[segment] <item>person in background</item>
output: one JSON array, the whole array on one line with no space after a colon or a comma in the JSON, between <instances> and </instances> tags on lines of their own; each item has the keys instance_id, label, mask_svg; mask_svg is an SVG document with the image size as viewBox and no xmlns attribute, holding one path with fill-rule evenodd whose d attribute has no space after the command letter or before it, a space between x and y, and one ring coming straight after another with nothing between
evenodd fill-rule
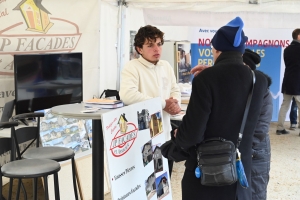
<instances>
[{"instance_id":1,"label":"person in background","mask_svg":"<svg viewBox=\"0 0 300 200\"><path fill-rule=\"evenodd\" d=\"M179 65L179 69L184 69L186 66L186 61L185 52L182 48L180 51L180 58Z\"/></svg>"},{"instance_id":2,"label":"person in background","mask_svg":"<svg viewBox=\"0 0 300 200\"><path fill-rule=\"evenodd\" d=\"M162 50L162 46L164 42L164 33L154 26L148 25L139 29L134 39L134 45L137 52L141 55L138 59L134 59L128 62L123 69L121 74L120 95L121 100L127 105L133 104L139 102L156 97L161 97L161 104L163 111L163 127L165 134L166 141L170 139L171 124L170 123L170 115L178 114L181 110L180 106L181 102L181 93L174 74L174 70L168 62L160 59ZM169 171L171 176L173 161L169 161Z\"/></svg>"},{"instance_id":3,"label":"person in background","mask_svg":"<svg viewBox=\"0 0 300 200\"><path fill-rule=\"evenodd\" d=\"M195 175L195 171L197 163L195 147L207 138L216 137L221 137L236 144L247 100L253 81L251 69L244 64L242 56L245 50L245 44L248 38L244 35L243 28L244 24L241 18L237 17L226 25L220 28L215 34L212 40L212 48L214 63L214 67L204 67L202 72L195 76L192 83L192 92L186 113L179 128L173 131L177 149L185 152L187 156L185 165L186 169L182 181L182 200L198 199L213 200L252 200L252 189L250 180L248 189L242 188L238 182L231 185L216 187L210 187L201 185L200 181ZM247 179L251 180L253 134L259 119L263 105L264 98L268 91L268 87L267 78L260 71L254 71L256 79L253 95L245 128L242 141L239 148Z\"/></svg>"},{"instance_id":4,"label":"person in background","mask_svg":"<svg viewBox=\"0 0 300 200\"><path fill-rule=\"evenodd\" d=\"M278 119L277 129L276 134L279 135L283 134L287 134L290 132L285 130L284 125L285 120L287 112L290 106L293 96L299 109L300 107L300 55L299 57L300 49L300 29L295 29L292 33L293 40L289 46L284 49L283 58L284 56L285 68L284 77L283 79L281 91L283 94L283 101L280 108Z\"/></svg>"},{"instance_id":5,"label":"person in background","mask_svg":"<svg viewBox=\"0 0 300 200\"><path fill-rule=\"evenodd\" d=\"M273 107L273 102L271 94L269 88L264 95L263 106L261 109L259 118L256 125L254 132L252 146L252 163L251 176L252 196L252 200L267 200L267 187L269 180L270 165L271 153L269 133L269 128L272 117ZM249 49L246 49L243 55L243 62L253 70L256 70L256 65L260 63L261 58L258 54L254 52ZM268 88L270 87L271 83L271 78L265 74L267 78L268 82Z\"/></svg>"},{"instance_id":6,"label":"person in background","mask_svg":"<svg viewBox=\"0 0 300 200\"><path fill-rule=\"evenodd\" d=\"M290 120L290 130L295 130L297 126L297 106L294 96L292 99L292 104L290 110L290 116L289 114Z\"/></svg>"}]
</instances>

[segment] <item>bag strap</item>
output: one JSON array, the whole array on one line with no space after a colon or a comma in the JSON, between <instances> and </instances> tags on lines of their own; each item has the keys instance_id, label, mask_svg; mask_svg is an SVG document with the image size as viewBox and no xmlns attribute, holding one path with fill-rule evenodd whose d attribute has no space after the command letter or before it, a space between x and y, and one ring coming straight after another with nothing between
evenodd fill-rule
<instances>
[{"instance_id":1,"label":"bag strap","mask_svg":"<svg viewBox=\"0 0 300 200\"><path fill-rule=\"evenodd\" d=\"M249 109L251 102L254 89L254 87L256 80L255 73L251 69L253 79L252 84L252 89L251 89L249 94L248 97L245 110L244 113L244 114L241 127L240 130L237 142L237 147L235 148L238 148L242 139L243 135L243 133L244 129L248 114Z\"/></svg>"},{"instance_id":2,"label":"bag strap","mask_svg":"<svg viewBox=\"0 0 300 200\"><path fill-rule=\"evenodd\" d=\"M101 99L103 95L106 91L105 89L100 96L99 98Z\"/></svg>"},{"instance_id":3,"label":"bag strap","mask_svg":"<svg viewBox=\"0 0 300 200\"><path fill-rule=\"evenodd\" d=\"M202 141L203 144L207 142L215 141L219 141L223 142L227 140L221 137L211 137L213 138L209 138L207 139Z\"/></svg>"}]
</instances>

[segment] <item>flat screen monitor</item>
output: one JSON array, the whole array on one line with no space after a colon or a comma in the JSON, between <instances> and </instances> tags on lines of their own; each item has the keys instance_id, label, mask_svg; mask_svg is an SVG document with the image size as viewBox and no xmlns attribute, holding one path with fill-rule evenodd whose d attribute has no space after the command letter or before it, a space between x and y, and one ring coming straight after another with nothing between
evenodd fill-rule
<instances>
[{"instance_id":1,"label":"flat screen monitor","mask_svg":"<svg viewBox=\"0 0 300 200\"><path fill-rule=\"evenodd\" d=\"M14 69L16 114L31 112L38 110L50 108L54 106L71 103L80 103L83 98L82 64L82 53L57 53L53 54L26 54L14 55Z\"/></svg>"}]
</instances>

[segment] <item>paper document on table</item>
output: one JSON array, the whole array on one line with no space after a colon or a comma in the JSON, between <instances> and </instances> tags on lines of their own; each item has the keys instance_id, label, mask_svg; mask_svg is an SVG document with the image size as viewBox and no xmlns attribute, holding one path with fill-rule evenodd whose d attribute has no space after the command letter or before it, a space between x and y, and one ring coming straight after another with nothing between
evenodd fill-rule
<instances>
[{"instance_id":1,"label":"paper document on table","mask_svg":"<svg viewBox=\"0 0 300 200\"><path fill-rule=\"evenodd\" d=\"M85 108L87 109L80 111L83 113L91 113L96 112L102 108Z\"/></svg>"},{"instance_id":2,"label":"paper document on table","mask_svg":"<svg viewBox=\"0 0 300 200\"><path fill-rule=\"evenodd\" d=\"M88 108L99 108L110 109L119 108L124 106L123 102L115 104L95 104L85 103L85 107Z\"/></svg>"},{"instance_id":3,"label":"paper document on table","mask_svg":"<svg viewBox=\"0 0 300 200\"><path fill-rule=\"evenodd\" d=\"M181 121L184 115L185 115L185 111L181 111L181 112L175 115L171 115L171 120L177 120Z\"/></svg>"},{"instance_id":4,"label":"paper document on table","mask_svg":"<svg viewBox=\"0 0 300 200\"><path fill-rule=\"evenodd\" d=\"M183 111L179 112L178 114L172 115L171 114L172 117L181 116L185 115L185 112Z\"/></svg>"},{"instance_id":5,"label":"paper document on table","mask_svg":"<svg viewBox=\"0 0 300 200\"><path fill-rule=\"evenodd\" d=\"M90 100L86 100L85 103L88 104L106 104L111 105L123 103L121 100L104 99L88 99Z\"/></svg>"}]
</instances>

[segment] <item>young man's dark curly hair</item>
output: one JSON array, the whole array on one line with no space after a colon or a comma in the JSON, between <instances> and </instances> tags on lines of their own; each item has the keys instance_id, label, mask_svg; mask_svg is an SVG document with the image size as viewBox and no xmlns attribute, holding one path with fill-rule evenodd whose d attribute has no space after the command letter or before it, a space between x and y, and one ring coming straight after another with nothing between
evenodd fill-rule
<instances>
[{"instance_id":1,"label":"young man's dark curly hair","mask_svg":"<svg viewBox=\"0 0 300 200\"><path fill-rule=\"evenodd\" d=\"M150 41L156 41L156 38L160 38L163 45L164 41L163 39L164 33L157 28L153 26L149 25L145 26L140 28L135 36L134 40L134 44L136 51L140 54L138 50L137 51L137 47L142 48L147 38Z\"/></svg>"}]
</instances>

